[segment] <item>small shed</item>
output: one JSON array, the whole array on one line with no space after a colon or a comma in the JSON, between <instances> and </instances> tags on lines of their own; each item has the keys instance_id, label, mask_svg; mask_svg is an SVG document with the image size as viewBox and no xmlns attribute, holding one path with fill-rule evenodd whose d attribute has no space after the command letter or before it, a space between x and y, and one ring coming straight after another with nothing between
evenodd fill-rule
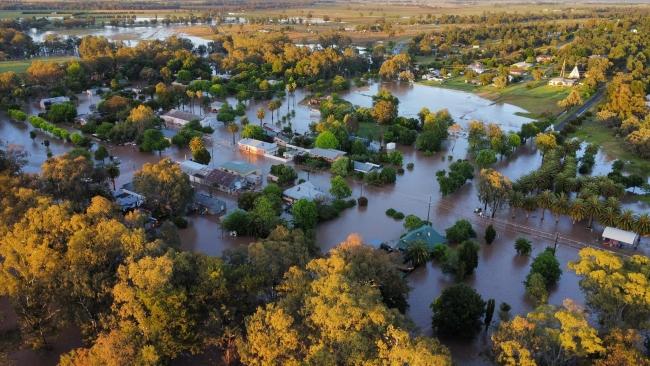
<instances>
[{"instance_id":1,"label":"small shed","mask_svg":"<svg viewBox=\"0 0 650 366\"><path fill-rule=\"evenodd\" d=\"M606 227L602 235L603 240L605 245L616 247L621 247L624 245L628 245L636 247L638 244L640 239L638 234L633 232L620 229L612 227Z\"/></svg>"}]
</instances>

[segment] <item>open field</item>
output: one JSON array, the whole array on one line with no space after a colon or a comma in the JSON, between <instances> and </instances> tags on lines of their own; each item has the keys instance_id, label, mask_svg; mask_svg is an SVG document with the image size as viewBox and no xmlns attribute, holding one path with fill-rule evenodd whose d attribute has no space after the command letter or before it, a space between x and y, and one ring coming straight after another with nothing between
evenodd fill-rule
<instances>
[{"instance_id":1,"label":"open field","mask_svg":"<svg viewBox=\"0 0 650 366\"><path fill-rule=\"evenodd\" d=\"M38 61L60 62L64 62L77 58L72 56L63 56L61 57L56 57L36 58L25 60L20 60L4 61L0 62L0 73L3 72L12 71L17 73L21 73L26 71L33 61Z\"/></svg>"},{"instance_id":2,"label":"open field","mask_svg":"<svg viewBox=\"0 0 650 366\"><path fill-rule=\"evenodd\" d=\"M462 77L456 77L443 82L423 82L423 84L475 93L481 96L500 103L507 103L518 106L530 112L527 116L533 118L538 117L545 113L555 115L559 114L562 110L556 103L567 96L570 90L569 88L563 88L548 86L546 80L538 81L530 81L511 84L503 89L497 89L492 86L478 86L465 82Z\"/></svg>"},{"instance_id":3,"label":"open field","mask_svg":"<svg viewBox=\"0 0 650 366\"><path fill-rule=\"evenodd\" d=\"M628 162L625 167L626 171L632 174L637 174L643 176L648 176L650 169L650 160L641 158L637 154L626 149L627 144L624 138L614 135L613 130L593 120L587 120L583 125L579 126L578 131L571 135L582 139L587 142L592 143L597 145L610 156L616 159L620 159Z\"/></svg>"}]
</instances>

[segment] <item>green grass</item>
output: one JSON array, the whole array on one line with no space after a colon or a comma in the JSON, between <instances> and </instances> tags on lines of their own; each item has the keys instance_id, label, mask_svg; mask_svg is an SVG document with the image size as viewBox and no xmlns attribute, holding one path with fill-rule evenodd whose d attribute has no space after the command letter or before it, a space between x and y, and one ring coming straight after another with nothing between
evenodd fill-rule
<instances>
[{"instance_id":1,"label":"green grass","mask_svg":"<svg viewBox=\"0 0 650 366\"><path fill-rule=\"evenodd\" d=\"M481 96L499 103L508 103L522 108L528 111L528 113L517 113L520 115L531 118L538 118L546 113L556 115L563 111L557 105L558 101L564 99L568 94L571 89L548 86L546 80L538 81L527 81L511 84L503 89L498 89L492 86L477 86L470 83L465 83L463 77L457 77L443 81L445 82L426 81L422 82L423 84L433 86L475 93Z\"/></svg>"},{"instance_id":2,"label":"green grass","mask_svg":"<svg viewBox=\"0 0 650 366\"><path fill-rule=\"evenodd\" d=\"M41 61L58 62L64 62L77 58L72 56L62 56L58 57L53 57L37 58L24 60L20 60L4 61L0 62L0 73L5 72L12 71L17 73L21 73L25 72L32 62L37 60Z\"/></svg>"},{"instance_id":3,"label":"green grass","mask_svg":"<svg viewBox=\"0 0 650 366\"><path fill-rule=\"evenodd\" d=\"M571 135L590 143L598 145L606 154L615 159L627 161L624 170L631 174L637 174L646 178L650 172L650 160L641 158L635 153L626 149L627 143L624 138L615 135L613 130L593 120L589 120L584 122L582 126L578 126L578 131Z\"/></svg>"},{"instance_id":4,"label":"green grass","mask_svg":"<svg viewBox=\"0 0 650 366\"><path fill-rule=\"evenodd\" d=\"M375 140L379 140L381 133L379 127L376 123L368 122L361 122L358 129L357 134L358 136Z\"/></svg>"}]
</instances>

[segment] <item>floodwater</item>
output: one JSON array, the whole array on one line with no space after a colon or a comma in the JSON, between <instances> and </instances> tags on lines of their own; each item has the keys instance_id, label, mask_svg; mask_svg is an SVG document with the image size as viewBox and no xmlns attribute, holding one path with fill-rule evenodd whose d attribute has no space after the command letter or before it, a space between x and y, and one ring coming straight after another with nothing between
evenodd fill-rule
<instances>
[{"instance_id":1,"label":"floodwater","mask_svg":"<svg viewBox=\"0 0 650 366\"><path fill-rule=\"evenodd\" d=\"M525 297L523 283L532 259L515 256L513 245L520 233L496 229L499 235L492 245L485 245L482 239L486 222L472 212L480 205L474 183L468 183L449 197L441 197L435 175L436 170L446 169L453 160L466 157L467 141L462 135L447 142L443 151L427 157L411 148L399 147L404 155L404 164L414 162L414 169L399 176L395 185L380 188L366 186L349 179L355 199L362 194L370 200L366 208L354 207L343 212L340 218L318 225L317 240L324 253L342 241L351 233L358 233L370 242L397 239L404 231L402 223L386 216L385 211L389 208L430 219L435 229L442 233L458 219L467 218L473 222L481 244L480 262L475 274L466 281L486 299L494 298L497 303L506 302L512 305L512 314L522 314L534 309ZM505 130L515 130L528 119L514 114L523 110L510 105L496 104L471 94L419 85L389 83L384 85L400 99L400 115L413 116L424 106L432 110L447 108L461 126L473 118L501 124ZM410 287L408 314L421 334L432 335L430 303L454 280L441 272L439 265L430 263L408 275ZM253 239L244 237L232 238L223 232L216 218L204 216L190 217L190 227L180 231L183 249L219 256L225 250L245 245ZM539 211L528 216L505 209L496 214L498 219L507 220L550 233L559 232L563 235L587 243L596 243L598 230L591 232L582 224L573 225L569 219L561 218L557 224L548 211L543 222ZM9 122L5 116L0 116L0 135L2 140L23 148L29 155L28 172L36 172L47 156L42 142L45 137L42 133L33 141L28 137L31 125ZM244 160L257 166L265 177L275 160L240 153L232 143L232 137L220 122L215 128L210 148L213 158L212 167L230 160ZM581 303L585 302L576 277L567 268L567 263L577 257L578 248L559 246L557 253L564 272L559 284L551 291L550 302L559 305L565 297ZM117 179L118 186L131 180L133 174L145 163L159 161L159 155L138 152L136 146L107 146L109 152L121 160L121 176ZM538 167L541 161L540 154L529 144L519 149L515 156L498 162L494 167L514 179ZM487 363L478 353L486 346L489 336L481 335L471 342L444 340L451 348L457 363L465 365L481 365ZM355 104L369 106L380 84L373 84L364 88L356 88L340 95ZM318 120L319 116L302 104L296 102L293 128L301 133L307 131L310 123ZM21 350L10 354L22 364L48 365L56 363L56 356ZM299 170L299 178L308 179L325 191L329 188L330 172L307 173ZM57 337L70 347L54 348L60 353L79 343L79 336L72 332ZM79 114L86 113L89 105L98 103L97 97L79 95ZM530 237L534 246L533 256L554 244L538 237ZM161 154L179 162L188 155L188 151L170 148ZM257 123L256 110L268 102L250 102L246 111L251 123ZM56 155L73 147L50 137L50 150ZM594 172L606 173L609 169L606 156L599 154ZM229 210L236 208L236 198L222 193L215 194L226 202ZM298 91L295 98L297 102L306 96L303 91ZM286 98L279 114L287 114ZM264 123L272 122L268 111Z\"/></svg>"}]
</instances>

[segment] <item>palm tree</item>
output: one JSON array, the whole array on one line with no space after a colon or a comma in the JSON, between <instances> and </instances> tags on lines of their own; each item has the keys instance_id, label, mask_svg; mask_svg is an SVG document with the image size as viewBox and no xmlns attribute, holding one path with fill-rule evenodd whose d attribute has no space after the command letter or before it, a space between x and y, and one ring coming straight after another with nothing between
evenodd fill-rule
<instances>
[{"instance_id":1,"label":"palm tree","mask_svg":"<svg viewBox=\"0 0 650 366\"><path fill-rule=\"evenodd\" d=\"M239 131L239 127L236 123L232 122L227 125L227 129L232 135L232 142L234 146L235 144L235 134Z\"/></svg>"},{"instance_id":2,"label":"palm tree","mask_svg":"<svg viewBox=\"0 0 650 366\"><path fill-rule=\"evenodd\" d=\"M605 207L600 213L598 217L600 224L604 226L615 226L617 222L619 216L619 212L617 211L612 207Z\"/></svg>"},{"instance_id":3,"label":"palm tree","mask_svg":"<svg viewBox=\"0 0 650 366\"><path fill-rule=\"evenodd\" d=\"M193 100L195 96L195 92L194 92L191 90L187 90L186 93L189 99L190 103L190 109L193 113Z\"/></svg>"},{"instance_id":4,"label":"palm tree","mask_svg":"<svg viewBox=\"0 0 650 366\"><path fill-rule=\"evenodd\" d=\"M608 207L610 207L616 211L620 211L620 201L615 197L608 197L605 202L605 206Z\"/></svg>"},{"instance_id":5,"label":"palm tree","mask_svg":"<svg viewBox=\"0 0 650 366\"><path fill-rule=\"evenodd\" d=\"M555 221L557 225L559 223L560 215L567 214L571 205L567 196L563 191L559 195L557 195L553 205L549 208L555 217Z\"/></svg>"},{"instance_id":6,"label":"palm tree","mask_svg":"<svg viewBox=\"0 0 650 366\"><path fill-rule=\"evenodd\" d=\"M272 124L274 121L274 111L279 109L281 105L281 103L277 100L273 100L268 103L267 108L270 110L272 119Z\"/></svg>"},{"instance_id":7,"label":"palm tree","mask_svg":"<svg viewBox=\"0 0 650 366\"><path fill-rule=\"evenodd\" d=\"M430 254L426 242L420 240L416 240L409 245L406 249L406 258L412 263L414 267L420 266L426 263L430 259Z\"/></svg>"},{"instance_id":8,"label":"palm tree","mask_svg":"<svg viewBox=\"0 0 650 366\"><path fill-rule=\"evenodd\" d=\"M537 203L540 208L542 208L542 214L541 219L543 222L545 215L545 211L553 206L554 200L555 202L555 197L554 193L549 190L545 190L537 196Z\"/></svg>"},{"instance_id":9,"label":"palm tree","mask_svg":"<svg viewBox=\"0 0 650 366\"><path fill-rule=\"evenodd\" d=\"M650 236L650 214L645 213L640 215L636 218L634 225L634 231L637 233L641 236Z\"/></svg>"},{"instance_id":10,"label":"palm tree","mask_svg":"<svg viewBox=\"0 0 650 366\"><path fill-rule=\"evenodd\" d=\"M603 212L604 206L603 202L599 200L598 196L592 195L585 200L585 207L588 218L589 216L588 228L592 228L594 218L599 216Z\"/></svg>"},{"instance_id":11,"label":"palm tree","mask_svg":"<svg viewBox=\"0 0 650 366\"><path fill-rule=\"evenodd\" d=\"M571 204L569 210L569 216L571 217L573 224L574 224L585 219L587 215L586 206L585 201L581 198L576 198Z\"/></svg>"},{"instance_id":12,"label":"palm tree","mask_svg":"<svg viewBox=\"0 0 650 366\"><path fill-rule=\"evenodd\" d=\"M526 209L526 218L528 219L531 212L535 211L537 208L537 200L535 196L527 196L524 198L523 207L525 211Z\"/></svg>"},{"instance_id":13,"label":"palm tree","mask_svg":"<svg viewBox=\"0 0 650 366\"><path fill-rule=\"evenodd\" d=\"M260 121L260 126L261 126L265 117L265 111L264 109L260 107L257 111L257 117Z\"/></svg>"},{"instance_id":14,"label":"palm tree","mask_svg":"<svg viewBox=\"0 0 650 366\"><path fill-rule=\"evenodd\" d=\"M115 192L116 188L115 183L115 179L120 175L120 171L119 167L115 164L111 164L106 167L106 172L112 182L113 189Z\"/></svg>"},{"instance_id":15,"label":"palm tree","mask_svg":"<svg viewBox=\"0 0 650 366\"><path fill-rule=\"evenodd\" d=\"M522 208L524 204L524 196L521 192L513 190L510 195L509 200L509 205L514 209L513 212L512 218L515 218L516 210Z\"/></svg>"},{"instance_id":16,"label":"palm tree","mask_svg":"<svg viewBox=\"0 0 650 366\"><path fill-rule=\"evenodd\" d=\"M619 229L630 231L634 229L636 220L635 219L635 215L633 211L628 209L626 209L618 216L617 225Z\"/></svg>"}]
</instances>

